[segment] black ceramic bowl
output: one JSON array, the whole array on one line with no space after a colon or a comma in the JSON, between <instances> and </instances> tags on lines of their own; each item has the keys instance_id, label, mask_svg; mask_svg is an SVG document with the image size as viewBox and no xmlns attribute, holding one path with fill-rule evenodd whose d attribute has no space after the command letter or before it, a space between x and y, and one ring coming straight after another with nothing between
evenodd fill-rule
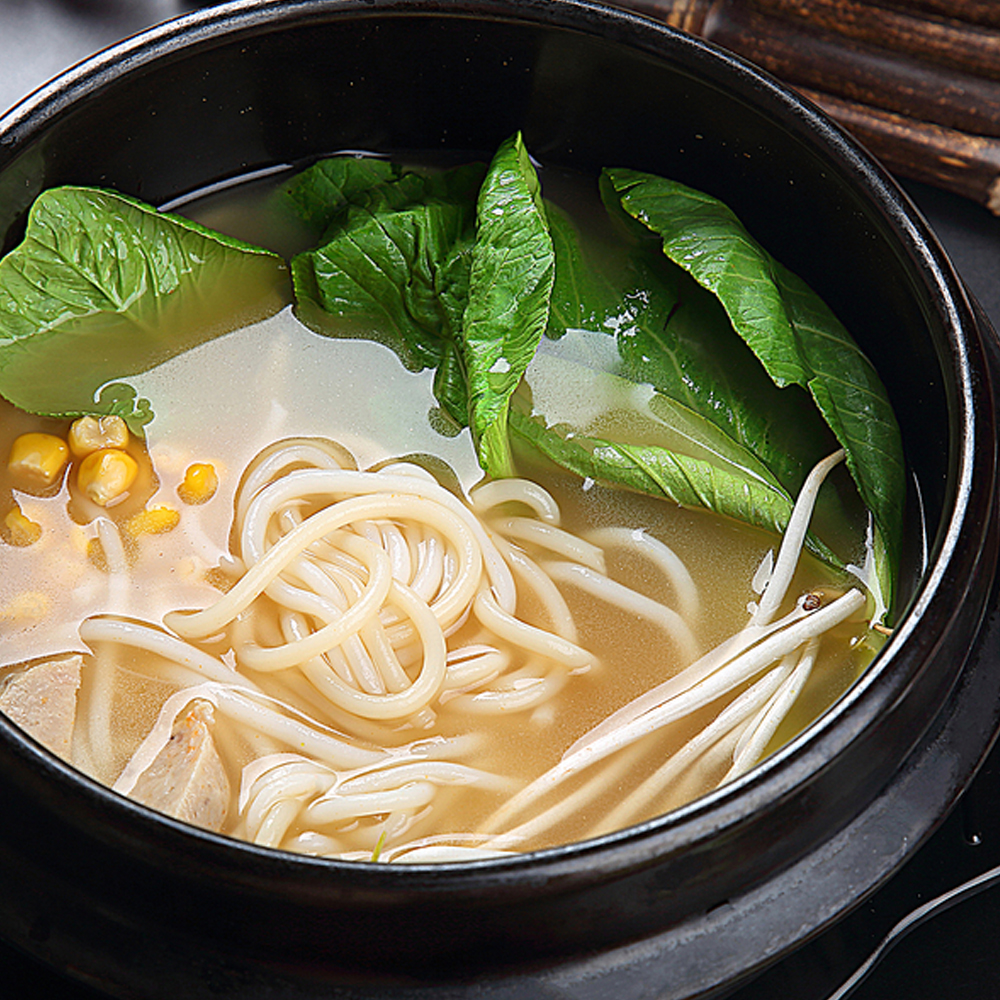
<instances>
[{"instance_id":1,"label":"black ceramic bowl","mask_svg":"<svg viewBox=\"0 0 1000 1000\"><path fill-rule=\"evenodd\" d=\"M824 718L744 779L665 817L605 838L510 860L426 867L333 863L250 847L168 821L82 778L0 719L0 933L57 967L122 997L252 998L363 997L687 997L725 991L841 915L890 875L938 823L974 772L996 729L1000 665L982 650L981 621L995 607L997 426L986 331L934 238L892 181L829 122L751 66L643 19L584 2L472 0L338 0L248 2L191 15L119 46L62 77L0 120L0 238L7 249L20 238L26 207L42 188L68 182L109 186L159 204L219 180L344 149L482 155L517 128L542 162L588 171L612 162L671 176L723 197L774 255L803 275L832 305L879 368L896 408L929 545L925 561L916 528L904 571L904 616L887 649L867 674Z\"/></svg>"}]
</instances>

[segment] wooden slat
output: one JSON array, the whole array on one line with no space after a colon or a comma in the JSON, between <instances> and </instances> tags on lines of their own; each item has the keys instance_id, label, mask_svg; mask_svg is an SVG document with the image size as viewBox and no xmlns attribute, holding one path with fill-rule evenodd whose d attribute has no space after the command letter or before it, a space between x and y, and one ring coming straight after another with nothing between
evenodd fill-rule
<instances>
[{"instance_id":1,"label":"wooden slat","mask_svg":"<svg viewBox=\"0 0 1000 1000\"><path fill-rule=\"evenodd\" d=\"M1000 136L1000 84L842 38L752 11L737 0L713 6L702 29L703 36L752 60L784 80L917 119L975 134Z\"/></svg>"},{"instance_id":2,"label":"wooden slat","mask_svg":"<svg viewBox=\"0 0 1000 1000\"><path fill-rule=\"evenodd\" d=\"M899 54L905 54L954 68L973 75L1000 79L1000 31L991 28L878 7L860 0L750 0L750 5L762 13L769 14Z\"/></svg>"},{"instance_id":3,"label":"wooden slat","mask_svg":"<svg viewBox=\"0 0 1000 1000\"><path fill-rule=\"evenodd\" d=\"M869 5L889 7L913 13L925 13L968 23L1000 28L1000 4L995 0L865 0Z\"/></svg>"},{"instance_id":4,"label":"wooden slat","mask_svg":"<svg viewBox=\"0 0 1000 1000\"><path fill-rule=\"evenodd\" d=\"M995 213L1000 212L1000 140L968 134L911 119L803 88L802 93L853 134L890 170L900 175L949 190L979 202Z\"/></svg>"},{"instance_id":5,"label":"wooden slat","mask_svg":"<svg viewBox=\"0 0 1000 1000\"><path fill-rule=\"evenodd\" d=\"M616 0L621 6L642 12L710 40L753 61L809 97L867 146L891 171L973 198L1000 216L1000 33L983 28L984 23L1000 25L1000 0L792 0ZM968 23L913 16L917 7L947 17L965 16Z\"/></svg>"}]
</instances>

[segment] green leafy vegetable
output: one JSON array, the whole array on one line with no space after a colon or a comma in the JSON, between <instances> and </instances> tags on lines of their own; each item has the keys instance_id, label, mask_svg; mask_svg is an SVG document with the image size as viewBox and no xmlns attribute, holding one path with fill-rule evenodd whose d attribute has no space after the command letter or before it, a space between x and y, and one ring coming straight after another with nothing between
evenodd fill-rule
<instances>
[{"instance_id":1,"label":"green leafy vegetable","mask_svg":"<svg viewBox=\"0 0 1000 1000\"><path fill-rule=\"evenodd\" d=\"M475 194L485 168L472 164L439 175L403 174L363 189L356 187L330 218L322 246L294 257L291 265L300 317L317 332L359 336L382 341L392 348L409 370L436 369L435 393L442 405L461 427L468 423L466 380L462 355L461 324L468 295L469 265L475 231ZM330 327L329 316L352 322L353 327Z\"/></svg>"},{"instance_id":2,"label":"green leafy vegetable","mask_svg":"<svg viewBox=\"0 0 1000 1000\"><path fill-rule=\"evenodd\" d=\"M627 477L623 463L606 461L588 474L603 481L671 498L772 530L784 530L784 515L814 462L836 448L836 441L806 394L798 387L778 389L748 347L734 335L731 322L716 297L664 257L657 243L645 238L631 248L624 260L604 259L604 270L595 269L589 262L571 223L550 208L556 252L556 281L548 332L550 337L575 331L570 343L541 353L565 359L582 348L581 331L590 331L591 357L576 360L592 368L589 381L570 371L564 373L582 395L620 397L615 407L629 414L626 428L613 429L606 422L584 423L562 411L567 392L558 388L535 400L534 412L544 426L562 425L563 433L604 441L608 447L655 446L656 464L687 476L687 459L699 459L701 474L712 472L712 484L691 489L678 482L656 485L652 477ZM639 429L636 398L625 389L610 389L609 372L614 372L631 387L650 386L658 391L644 406L658 420L654 435ZM821 499L824 525L843 535L847 520L837 492L826 490ZM592 347L603 337L614 340L618 359ZM533 391L541 368L527 379ZM746 500L763 503L758 511ZM813 551L819 554L820 544L813 539Z\"/></svg>"},{"instance_id":3,"label":"green leafy vegetable","mask_svg":"<svg viewBox=\"0 0 1000 1000\"><path fill-rule=\"evenodd\" d=\"M318 333L378 340L391 346L410 370L434 369L435 419L452 430L469 426L482 468L495 477L514 474L511 438L577 474L700 507L770 530L782 531L808 468L840 441L862 500L874 514L878 572L886 595L901 541L904 484L900 435L880 380L838 320L808 287L761 248L727 207L716 199L668 180L624 169L605 170L600 184L607 208L635 237L616 249L586 241L563 211L545 201L520 133L503 142L491 162L438 171L411 170L381 159L346 156L321 161L282 185L278 198L317 235L318 245L291 261L298 315ZM152 418L150 404L122 379L280 307L285 274L280 257L111 192L69 187L43 193L30 211L25 241L0 263L0 393L26 410L48 414L117 413L137 432ZM811 536L808 547L828 563L841 565L828 546ZM582 378L575 396L552 374L561 363L566 378Z\"/></svg>"},{"instance_id":4,"label":"green leafy vegetable","mask_svg":"<svg viewBox=\"0 0 1000 1000\"><path fill-rule=\"evenodd\" d=\"M391 347L410 370L435 369L434 395L459 426L471 426L483 468L495 476L512 474L506 427L507 405L546 327L554 276L554 253L536 175L519 134L502 145L488 168L474 164L435 174L411 171L364 177L332 166L292 183L301 203L311 205L335 179L337 206L328 213L322 245L293 258L292 271L300 318L318 332L377 339ZM332 327L330 317L348 322ZM313 219L322 213L310 208Z\"/></svg>"},{"instance_id":5,"label":"green leafy vegetable","mask_svg":"<svg viewBox=\"0 0 1000 1000\"><path fill-rule=\"evenodd\" d=\"M131 432L137 436L141 436L144 427L155 418L149 400L143 397L139 397L134 387L125 383L116 382L105 385L101 390L96 402L96 413L118 416L123 419Z\"/></svg>"},{"instance_id":6,"label":"green leafy vegetable","mask_svg":"<svg viewBox=\"0 0 1000 1000\"><path fill-rule=\"evenodd\" d=\"M633 262L632 285L625 297L629 309L615 332L623 365L622 374L637 383L647 383L719 426L730 438L752 451L791 495L797 492L814 462L835 447L826 424L799 388L779 389L768 377L750 349L733 335L732 325L718 300L694 282L683 270L636 257Z\"/></svg>"},{"instance_id":7,"label":"green leafy vegetable","mask_svg":"<svg viewBox=\"0 0 1000 1000\"><path fill-rule=\"evenodd\" d=\"M799 279L762 249L725 204L675 182L629 170L615 169L605 173L626 212L662 239L663 253L719 298L735 329L756 355L777 386L798 385L808 390L846 453L848 466L884 540L890 563L895 563L902 542L902 500L905 489L900 433L878 374L828 307Z\"/></svg>"},{"instance_id":8,"label":"green leafy vegetable","mask_svg":"<svg viewBox=\"0 0 1000 1000\"><path fill-rule=\"evenodd\" d=\"M560 208L545 201L545 214L549 224L555 258L555 271L546 336L556 340L572 329L613 331L623 308L623 298L620 286L589 263L573 223Z\"/></svg>"},{"instance_id":9,"label":"green leafy vegetable","mask_svg":"<svg viewBox=\"0 0 1000 1000\"><path fill-rule=\"evenodd\" d=\"M279 189L279 196L287 201L296 216L318 234L323 232L340 213L360 195L379 184L398 179L401 169L390 161L366 157L343 156L329 158L319 161L295 176Z\"/></svg>"},{"instance_id":10,"label":"green leafy vegetable","mask_svg":"<svg viewBox=\"0 0 1000 1000\"><path fill-rule=\"evenodd\" d=\"M628 221L635 240L617 256L602 254L597 267L570 218L542 200L539 183L519 134L504 142L486 171L427 174L394 168L382 161L368 174L355 160L318 166L292 183L303 215L326 226L323 245L292 262L301 316L324 332L381 339L391 345L410 369L435 368L434 393L458 426L470 426L482 468L495 477L513 474L510 434L579 474L706 508L773 531L783 531L794 497L811 465L841 442L862 499L874 514L883 589L891 593L891 570L900 543L903 488L900 436L880 381L841 324L807 286L766 253L722 202L673 182L628 170L607 170L601 188L611 214ZM577 424L552 409L559 392L511 414L511 398L536 356L543 335L575 348L570 332L608 338L617 353L609 367L607 351L593 371L618 378L625 387L649 387L645 432L617 430L603 418ZM830 523L842 522L837 491L825 491ZM811 550L836 566L840 563L827 546L811 537ZM327 317L348 321L331 332Z\"/></svg>"},{"instance_id":11,"label":"green leafy vegetable","mask_svg":"<svg viewBox=\"0 0 1000 1000\"><path fill-rule=\"evenodd\" d=\"M668 499L688 508L703 508L776 533L784 532L794 502L780 487L763 477L745 474L746 470L654 445L617 442L570 432L565 428L547 426L540 418L530 416L515 406L511 409L510 423L513 433L558 465L576 474L599 482L617 484L639 492ZM836 555L811 533L805 543L815 555L836 568L843 565Z\"/></svg>"},{"instance_id":12,"label":"green leafy vegetable","mask_svg":"<svg viewBox=\"0 0 1000 1000\"><path fill-rule=\"evenodd\" d=\"M472 253L468 301L463 320L464 355L468 381L470 421L482 468L495 477L514 474L507 431L508 402L527 367L547 326L555 271L554 251L541 199L539 182L519 133L501 145L486 176L477 205L477 234Z\"/></svg>"},{"instance_id":13,"label":"green leafy vegetable","mask_svg":"<svg viewBox=\"0 0 1000 1000\"><path fill-rule=\"evenodd\" d=\"M40 194L30 212L24 241L0 261L0 394L26 411L53 415L122 412L122 393L100 394L107 382L146 370L192 346L278 310L286 300L286 267L277 255L211 231L185 219L163 214L136 200L98 189L65 186ZM140 409L132 426L140 426L144 415Z\"/></svg>"}]
</instances>

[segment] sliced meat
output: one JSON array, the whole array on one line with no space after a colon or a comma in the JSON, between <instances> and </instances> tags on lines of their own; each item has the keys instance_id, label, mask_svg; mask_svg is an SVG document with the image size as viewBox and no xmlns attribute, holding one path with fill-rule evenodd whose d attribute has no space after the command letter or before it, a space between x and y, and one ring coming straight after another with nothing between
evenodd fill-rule
<instances>
[{"instance_id":1,"label":"sliced meat","mask_svg":"<svg viewBox=\"0 0 1000 1000\"><path fill-rule=\"evenodd\" d=\"M64 657L37 663L20 672L10 675L0 689L0 711L39 742L64 759L70 758L77 703L77 694L81 681L82 655L71 654Z\"/></svg>"},{"instance_id":2,"label":"sliced meat","mask_svg":"<svg viewBox=\"0 0 1000 1000\"><path fill-rule=\"evenodd\" d=\"M168 741L150 765L139 777L130 795L133 799L183 821L214 831L221 830L230 802L230 785L211 732L214 721L212 704L205 701L194 701L175 723Z\"/></svg>"}]
</instances>

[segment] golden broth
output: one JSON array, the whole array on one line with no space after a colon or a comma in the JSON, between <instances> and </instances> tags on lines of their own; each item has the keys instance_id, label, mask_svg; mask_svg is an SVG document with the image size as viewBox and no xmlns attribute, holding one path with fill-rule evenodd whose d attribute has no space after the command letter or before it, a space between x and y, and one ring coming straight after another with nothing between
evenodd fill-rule
<instances>
[{"instance_id":1,"label":"golden broth","mask_svg":"<svg viewBox=\"0 0 1000 1000\"><path fill-rule=\"evenodd\" d=\"M246 463L272 441L294 437L331 438L351 450L361 469L397 456L430 454L447 464L466 490L481 477L467 430L451 437L442 434L430 373L408 373L390 350L373 342L318 337L299 323L288 307L269 319L206 343L129 381L151 403L156 417L147 428L149 470L126 503L100 512L123 527L140 507L168 506L180 512L179 525L168 533L139 535L130 551L129 574L111 575L95 556L94 515L73 498L72 470L55 496L31 496L0 470L0 496L42 527L42 537L34 546L3 546L0 612L4 664L15 664L70 650L90 653L75 632L82 618L107 612L160 625L164 613L177 608L201 608L213 602L231 569L228 548L235 493ZM433 735L486 734L469 764L526 782L555 765L568 747L604 717L686 666L662 629L623 611L600 609L598 601L567 587L565 594L580 628L580 643L596 655L598 666L573 676L555 699L525 712L470 717L454 711L443 698L433 731L406 725L376 726L391 746ZM778 539L706 513L551 473L540 467L525 470L558 498L567 530L581 533L611 524L644 531L668 544L687 565L703 599L696 637L705 650L746 625L755 570ZM88 655L79 700L80 717L103 713L109 728L111 750L103 759L74 748L73 762L107 784L113 782L150 729L163 699L176 688L162 676L162 663L152 654L117 649L97 662ZM724 699L654 737L656 752L614 764L594 805L519 846L531 850L601 832L601 815L717 712ZM839 642L827 640L806 689L772 742L772 749L792 736L835 699L856 677L871 651L852 648L852 628ZM495 794L447 789L428 815L420 814L407 826L406 837L476 833L500 803ZM266 243L268 235L239 221L259 217L271 185L221 194L183 208L187 215L233 235ZM232 792L226 831L240 832L237 815L240 769L256 755L281 749L268 739L240 733L232 723L219 717L214 734L225 758ZM675 598L662 575L639 556L615 552L608 565L611 575L668 606ZM580 405L557 345L548 345L527 376L535 397L569 391L566 405ZM176 490L192 462L210 462L219 474L219 492L203 506L181 504ZM693 783L677 782L635 819L652 816L709 790L727 770L720 763ZM0 446L27 430L65 431L69 424L29 417L4 404L0 409ZM814 560L802 558L791 595L835 582ZM606 427L623 419L612 394L596 410L590 393L591 424ZM351 849L375 850L382 826L380 816L362 821L363 833L351 840ZM530 604L517 610L528 620L546 626L545 615ZM310 849L295 838L302 828L293 825L283 844ZM224 641L210 646L212 654L231 658ZM285 233L278 240L284 250L300 237ZM569 793L584 779L566 784Z\"/></svg>"}]
</instances>

